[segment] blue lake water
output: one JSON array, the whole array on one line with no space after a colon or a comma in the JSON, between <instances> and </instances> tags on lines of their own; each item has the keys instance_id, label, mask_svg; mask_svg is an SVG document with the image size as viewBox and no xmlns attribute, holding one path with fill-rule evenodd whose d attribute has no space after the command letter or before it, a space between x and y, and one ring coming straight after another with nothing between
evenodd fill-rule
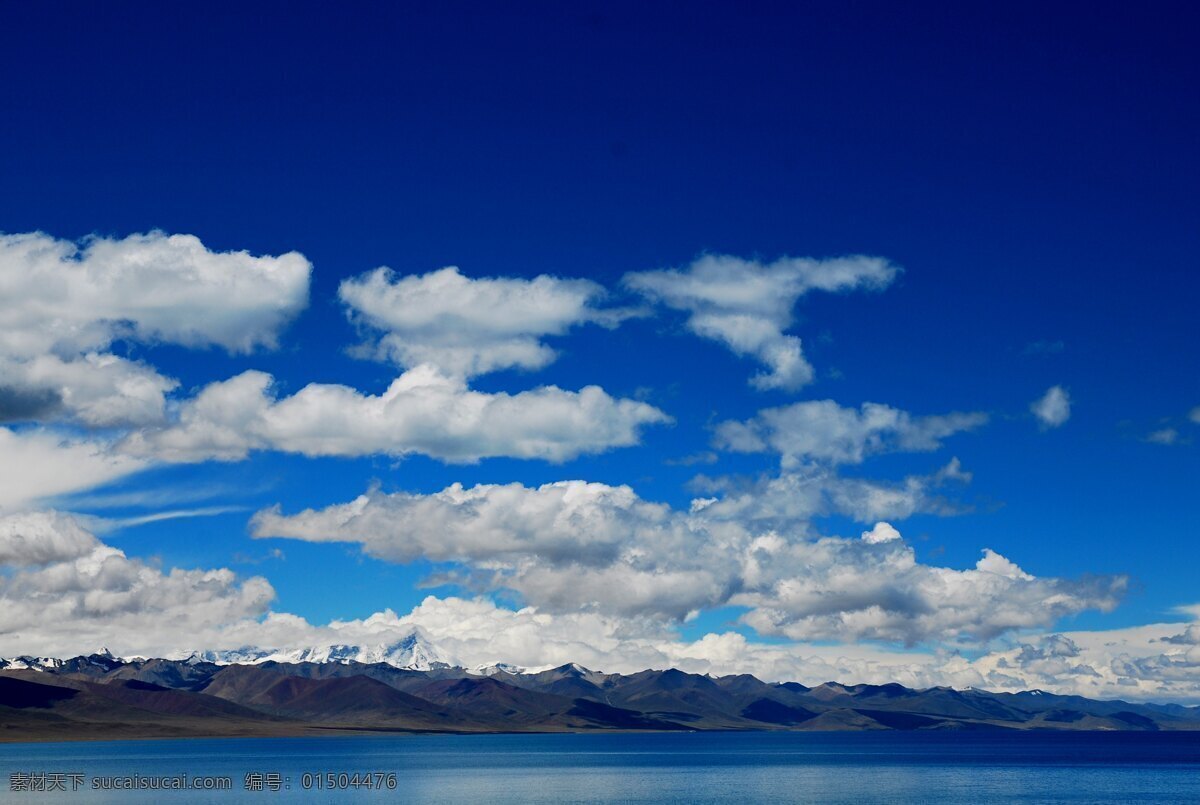
<instances>
[{"instance_id":1,"label":"blue lake water","mask_svg":"<svg viewBox=\"0 0 1200 805\"><path fill-rule=\"evenodd\" d=\"M344 802L636 802L978 802L1200 802L1200 733L738 733L434 736L153 740L92 743L0 744L0 800L6 802ZM96 781L118 784L133 774L145 777L229 778L230 791L96 790ZM66 792L12 790L43 785L64 783Z\"/></svg>"}]
</instances>

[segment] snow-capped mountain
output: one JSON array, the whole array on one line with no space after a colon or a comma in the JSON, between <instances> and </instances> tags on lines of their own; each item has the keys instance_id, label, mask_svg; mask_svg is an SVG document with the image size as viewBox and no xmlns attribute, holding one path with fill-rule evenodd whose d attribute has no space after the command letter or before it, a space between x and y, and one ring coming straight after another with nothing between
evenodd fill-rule
<instances>
[{"instance_id":1,"label":"snow-capped mountain","mask_svg":"<svg viewBox=\"0 0 1200 805\"><path fill-rule=\"evenodd\" d=\"M209 662L220 664L256 664L270 661L286 663L330 663L347 664L353 662L368 664L385 663L398 668L424 671L456 667L454 659L430 642L420 630L416 629L395 642L372 644L328 644L291 649L248 647L230 650L193 652L187 659L190 663Z\"/></svg>"},{"instance_id":2,"label":"snow-capped mountain","mask_svg":"<svg viewBox=\"0 0 1200 805\"><path fill-rule=\"evenodd\" d=\"M498 662L484 665L476 666L466 669L471 674L482 676L493 676L501 673L514 675L526 673L528 669L514 664Z\"/></svg>"},{"instance_id":3,"label":"snow-capped mountain","mask_svg":"<svg viewBox=\"0 0 1200 805\"><path fill-rule=\"evenodd\" d=\"M268 648L249 646L234 649L194 651L182 660L189 665L208 663L219 665L252 665L270 662L297 664L302 663L369 664L384 663L400 669L426 671L454 668L461 668L474 676L516 675L545 670L541 668L532 669L511 663L497 662L466 667L453 656L433 644L421 630L415 629L399 639L391 642L330 644L293 648ZM117 658L105 647L92 654L68 659L22 656L0 660L0 670L33 670L59 672L83 664L106 665L145 659L138 657Z\"/></svg>"},{"instance_id":4,"label":"snow-capped mountain","mask_svg":"<svg viewBox=\"0 0 1200 805\"><path fill-rule=\"evenodd\" d=\"M58 669L64 661L60 659L47 657L20 656L12 658L0 658L0 670L29 670L46 671Z\"/></svg>"},{"instance_id":5,"label":"snow-capped mountain","mask_svg":"<svg viewBox=\"0 0 1200 805\"><path fill-rule=\"evenodd\" d=\"M50 657L35 657L26 655L10 658L0 658L0 670L31 670L49 672L57 672L71 665L77 665L81 662L105 666L120 663L121 659L116 657L106 648L102 648L90 655L76 657L69 660Z\"/></svg>"}]
</instances>

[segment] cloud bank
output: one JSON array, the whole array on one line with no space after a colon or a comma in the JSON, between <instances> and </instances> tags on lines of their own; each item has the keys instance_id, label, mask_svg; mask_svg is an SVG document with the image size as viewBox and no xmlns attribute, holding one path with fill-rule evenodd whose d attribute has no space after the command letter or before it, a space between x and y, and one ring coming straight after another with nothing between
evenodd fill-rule
<instances>
[{"instance_id":1,"label":"cloud bank","mask_svg":"<svg viewBox=\"0 0 1200 805\"><path fill-rule=\"evenodd\" d=\"M277 510L260 511L252 520L253 536L358 543L368 555L404 564L420 558L457 563L463 568L442 578L484 591L515 590L532 607L559 614L586 610L616 616L684 620L693 612L725 606L747 607L741 621L762 634L802 640L878 640L915 644L938 640L985 641L1012 630L1044 627L1084 609L1111 610L1121 597L1127 581L1119 576L1076 581L1036 578L989 549L972 569L960 570L923 565L891 525L881 522L860 538L816 537L762 528L743 520L741 509L710 502L684 513L640 498L629 487L571 481L532 487L520 485L453 486L432 495L371 491L352 502L285 516Z\"/></svg>"},{"instance_id":2,"label":"cloud bank","mask_svg":"<svg viewBox=\"0 0 1200 805\"><path fill-rule=\"evenodd\" d=\"M531 606L511 610L484 599L428 597L404 616L387 609L359 619L313 624L294 614L270 610L275 592L262 577L239 578L228 569L160 569L104 544L68 515L53 511L0 518L0 650L0 657L21 654L67 656L96 650L102 640L120 654L180 658L197 648L228 649L250 646L295 648L336 644L390 643L418 628L448 656L471 668L503 661L537 669L575 661L602 671L633 672L647 668L676 667L696 673L751 673L769 681L902 683L914 687L946 685L1004 690L1047 688L1090 696L1200 701L1200 624L1195 622L1200 606L1188 611L1193 620L1098 632L1026 633L1004 645L975 655L943 649L904 651L860 644L814 645L755 642L734 631L709 633L688 641L659 619L610 615L599 611L552 612ZM1028 575L991 553L974 570L1008 580ZM900 543L882 524L868 532L885 540L859 539L867 547ZM535 519L545 519L547 506L541 500ZM566 495L556 488L550 498Z\"/></svg>"}]
</instances>

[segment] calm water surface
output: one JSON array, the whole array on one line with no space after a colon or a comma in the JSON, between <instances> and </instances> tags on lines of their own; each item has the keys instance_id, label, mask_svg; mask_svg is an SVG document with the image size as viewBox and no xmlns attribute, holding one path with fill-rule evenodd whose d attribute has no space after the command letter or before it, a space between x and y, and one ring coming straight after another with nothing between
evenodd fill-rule
<instances>
[{"instance_id":1,"label":"calm water surface","mask_svg":"<svg viewBox=\"0 0 1200 805\"><path fill-rule=\"evenodd\" d=\"M738 733L338 737L329 738L204 739L44 744L0 744L0 800L7 802L279 802L568 802L923 802L1200 802L1200 733L893 733ZM230 778L231 791L96 791L95 781L132 775ZM63 775L66 793L14 791L12 787L40 774ZM359 786L335 791L320 785L350 786L358 772ZM370 783L383 788L366 788L364 775L373 773ZM388 790L388 774L395 774L395 790ZM72 793L72 773L81 787Z\"/></svg>"}]
</instances>

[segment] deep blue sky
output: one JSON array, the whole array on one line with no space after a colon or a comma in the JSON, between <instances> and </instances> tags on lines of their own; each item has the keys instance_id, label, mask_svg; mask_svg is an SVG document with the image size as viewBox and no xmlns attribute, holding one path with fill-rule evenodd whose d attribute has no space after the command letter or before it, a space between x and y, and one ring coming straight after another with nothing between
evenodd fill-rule
<instances>
[{"instance_id":1,"label":"deep blue sky","mask_svg":"<svg viewBox=\"0 0 1200 805\"><path fill-rule=\"evenodd\" d=\"M923 559L963 568L990 546L1036 574L1131 573L1136 589L1116 613L1080 615L1076 624L1095 627L1149 622L1196 598L1199 444L1153 445L1142 439L1169 419L1193 443L1200 439L1186 412L1199 404L1200 64L1197 11L1189 4L876 4L872 3L742 4L407 4L357 8L259 3L248 13L233 5L0 3L0 231L41 230L62 238L159 230L197 234L210 248L303 253L315 264L310 307L286 334L282 351L237 357L162 347L137 351L190 388L250 367L274 372L291 391L310 381L341 382L378 392L395 376L390 367L344 356L355 335L335 297L339 280L383 264L411 274L455 264L470 276L555 274L591 278L614 289L624 272L683 265L704 251L752 256L877 254L906 268L887 292L802 299L796 328L819 377L799 394L747 392L751 363L686 333L672 315L572 334L552 371L527 377L505 372L476 381L481 389L598 383L614 395L648 394L677 424L647 431L643 447L557 465L497 459L463 469L427 459L321 460L265 455L243 464L176 468L134 479L132 487L224 484L216 502L290 509L346 501L376 478L387 488L431 492L453 481L541 483L571 477L634 485L644 497L685 506L692 475L770 472L770 456L726 456L716 468L662 463L707 448L710 424L797 399L883 402L921 414L980 409L993 415L986 429L955 437L940 454L875 458L872 478L933 471L954 454L976 477L960 496L974 511L955 518L917 517L902 526ZM412 587L425 569L388 566L334 546L286 543L286 562L237 564L269 547L245 538L245 512L130 529L111 539L130 553L269 575L282 608L317 620L408 608L426 593ZM1027 405L1054 383L1070 389L1074 415L1063 428L1040 433Z\"/></svg>"}]
</instances>

